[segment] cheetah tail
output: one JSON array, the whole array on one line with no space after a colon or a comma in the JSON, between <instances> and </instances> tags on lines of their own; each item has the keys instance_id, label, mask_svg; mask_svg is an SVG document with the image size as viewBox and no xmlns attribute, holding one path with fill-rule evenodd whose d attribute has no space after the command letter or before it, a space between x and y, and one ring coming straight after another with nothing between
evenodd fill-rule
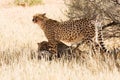
<instances>
[{"instance_id":1,"label":"cheetah tail","mask_svg":"<svg viewBox=\"0 0 120 80\"><path fill-rule=\"evenodd\" d=\"M101 24L97 24L99 25L96 25L97 29L97 36L98 42L100 46L100 52L105 53L109 53L111 52L107 50L104 44L103 39L102 28ZM99 23L99 22L98 21L98 23Z\"/></svg>"}]
</instances>

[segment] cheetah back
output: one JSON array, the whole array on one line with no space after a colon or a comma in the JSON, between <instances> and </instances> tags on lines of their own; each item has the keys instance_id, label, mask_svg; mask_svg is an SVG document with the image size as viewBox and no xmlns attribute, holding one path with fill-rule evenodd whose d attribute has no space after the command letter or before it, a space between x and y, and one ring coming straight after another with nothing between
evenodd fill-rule
<instances>
[{"instance_id":1,"label":"cheetah back","mask_svg":"<svg viewBox=\"0 0 120 80\"><path fill-rule=\"evenodd\" d=\"M94 37L95 35L95 27L94 26L89 20L85 19L82 19L78 20L73 20L75 21L71 20L59 23L58 26L53 27L55 28L54 31L55 35L55 39L58 40L69 42L78 42L85 38L90 38L90 39Z\"/></svg>"}]
</instances>

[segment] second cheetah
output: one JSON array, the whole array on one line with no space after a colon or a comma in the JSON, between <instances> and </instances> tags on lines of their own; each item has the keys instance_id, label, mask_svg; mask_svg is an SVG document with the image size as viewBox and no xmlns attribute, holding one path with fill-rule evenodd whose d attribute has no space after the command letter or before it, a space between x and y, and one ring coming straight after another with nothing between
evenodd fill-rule
<instances>
[{"instance_id":1,"label":"second cheetah","mask_svg":"<svg viewBox=\"0 0 120 80\"><path fill-rule=\"evenodd\" d=\"M53 53L57 53L57 47L58 41L72 43L72 44L74 43L78 43L82 41L84 42L85 41L94 41L92 40L95 36L95 28L94 23L93 25L90 19L84 19L74 20L70 20L62 22L59 22L55 20L51 19L47 17L46 16L45 12L44 14L36 14L33 16L33 20L32 21L40 26L40 28L44 31L46 38L47 36L48 41L51 45L51 50ZM103 51L106 51L106 49L103 44L104 43L100 42L101 48L105 50ZM101 40L102 42L102 39Z\"/></svg>"}]
</instances>

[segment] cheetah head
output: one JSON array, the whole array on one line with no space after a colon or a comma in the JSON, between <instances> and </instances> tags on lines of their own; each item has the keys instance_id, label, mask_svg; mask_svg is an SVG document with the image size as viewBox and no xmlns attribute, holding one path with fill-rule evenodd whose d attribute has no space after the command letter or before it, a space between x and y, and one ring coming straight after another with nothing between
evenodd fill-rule
<instances>
[{"instance_id":1,"label":"cheetah head","mask_svg":"<svg viewBox=\"0 0 120 80\"><path fill-rule=\"evenodd\" d=\"M45 21L46 17L45 15L47 14L45 13L41 14L35 14L33 17L32 21L35 23L40 24Z\"/></svg>"},{"instance_id":2,"label":"cheetah head","mask_svg":"<svg viewBox=\"0 0 120 80\"><path fill-rule=\"evenodd\" d=\"M44 41L40 43L37 43L38 47L38 51L44 51L44 50L48 51L49 49L49 45L48 47L49 43L46 41Z\"/></svg>"}]
</instances>

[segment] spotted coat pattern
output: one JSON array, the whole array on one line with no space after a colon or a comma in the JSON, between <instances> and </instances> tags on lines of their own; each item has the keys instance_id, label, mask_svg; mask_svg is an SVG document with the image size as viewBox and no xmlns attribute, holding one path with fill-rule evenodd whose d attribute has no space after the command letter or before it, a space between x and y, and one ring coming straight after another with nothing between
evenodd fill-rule
<instances>
[{"instance_id":1,"label":"spotted coat pattern","mask_svg":"<svg viewBox=\"0 0 120 80\"><path fill-rule=\"evenodd\" d=\"M44 15L46 14L35 14L33 17L33 22L39 25L44 32L49 42L50 44L51 42L51 51L53 51L53 53L57 53L57 47L56 49L58 42L58 41L62 41L70 43L74 43L87 40L91 40L95 35L95 28L94 24L91 23L91 20L87 19L71 20L66 21L62 22L59 22L55 20L49 18Z\"/></svg>"}]
</instances>

